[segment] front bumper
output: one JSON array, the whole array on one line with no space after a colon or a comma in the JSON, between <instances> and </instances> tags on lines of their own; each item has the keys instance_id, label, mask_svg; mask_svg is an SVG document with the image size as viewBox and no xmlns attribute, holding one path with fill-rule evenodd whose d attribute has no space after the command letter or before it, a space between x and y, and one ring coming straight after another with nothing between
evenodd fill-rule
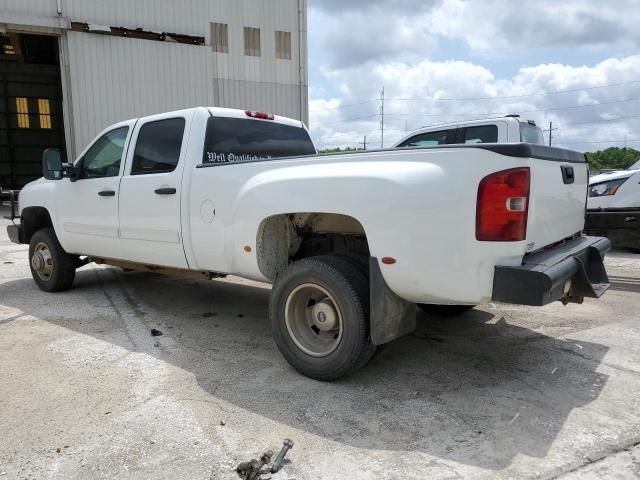
<instances>
[{"instance_id":1,"label":"front bumper","mask_svg":"<svg viewBox=\"0 0 640 480\"><path fill-rule=\"evenodd\" d=\"M591 210L587 210L585 220L585 231L588 235L607 236L615 246L620 247L640 248L640 208L634 208L595 209Z\"/></svg>"},{"instance_id":2,"label":"front bumper","mask_svg":"<svg viewBox=\"0 0 640 480\"><path fill-rule=\"evenodd\" d=\"M611 247L611 243L607 238L584 236L570 240L553 248L526 256L521 266L495 266L492 300L500 302L525 305L540 306L556 301L581 303L584 297L599 298L609 287L609 281L603 262L604 256Z\"/></svg>"}]
</instances>

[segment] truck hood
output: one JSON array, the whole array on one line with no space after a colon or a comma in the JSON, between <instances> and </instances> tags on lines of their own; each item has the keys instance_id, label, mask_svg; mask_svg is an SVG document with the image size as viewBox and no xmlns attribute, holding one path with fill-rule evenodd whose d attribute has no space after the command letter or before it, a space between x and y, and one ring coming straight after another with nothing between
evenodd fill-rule
<instances>
[{"instance_id":1,"label":"truck hood","mask_svg":"<svg viewBox=\"0 0 640 480\"><path fill-rule=\"evenodd\" d=\"M590 185L624 178L628 178L632 176L640 170L621 170L617 171L609 172L593 176L590 178L589 183Z\"/></svg>"}]
</instances>

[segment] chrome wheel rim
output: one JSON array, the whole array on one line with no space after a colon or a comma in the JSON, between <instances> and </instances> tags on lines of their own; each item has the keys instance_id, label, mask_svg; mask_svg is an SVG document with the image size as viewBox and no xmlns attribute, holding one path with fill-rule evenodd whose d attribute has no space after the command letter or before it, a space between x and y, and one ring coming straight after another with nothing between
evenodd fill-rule
<instances>
[{"instance_id":1,"label":"chrome wheel rim","mask_svg":"<svg viewBox=\"0 0 640 480\"><path fill-rule=\"evenodd\" d=\"M48 246L44 243L40 242L35 246L33 254L31 258L31 266L38 277L44 281L48 281L52 276L54 267L51 252Z\"/></svg>"},{"instance_id":2,"label":"chrome wheel rim","mask_svg":"<svg viewBox=\"0 0 640 480\"><path fill-rule=\"evenodd\" d=\"M343 332L343 326L342 315L333 296L324 288L316 284L307 283L298 286L288 296L285 307L285 323L289 335L298 348L308 355L315 357L326 357L336 350L342 338Z\"/></svg>"}]
</instances>

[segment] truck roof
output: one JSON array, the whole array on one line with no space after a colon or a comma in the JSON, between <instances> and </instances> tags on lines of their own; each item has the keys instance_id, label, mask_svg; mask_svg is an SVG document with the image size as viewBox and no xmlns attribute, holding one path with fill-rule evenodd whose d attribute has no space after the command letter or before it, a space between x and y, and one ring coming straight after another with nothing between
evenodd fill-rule
<instances>
[{"instance_id":1,"label":"truck roof","mask_svg":"<svg viewBox=\"0 0 640 480\"><path fill-rule=\"evenodd\" d=\"M271 121L292 126L304 128L303 122L287 117L264 112L260 112L252 110L246 110L217 107L205 107L213 116L220 117L245 118L260 118L260 116L269 116L268 121ZM257 114L257 117L252 114ZM263 120L267 120L265 117Z\"/></svg>"},{"instance_id":2,"label":"truck roof","mask_svg":"<svg viewBox=\"0 0 640 480\"><path fill-rule=\"evenodd\" d=\"M252 110L246 110L217 107L200 106L168 112L160 112L163 113L182 113L200 109L206 109L212 115L218 117L243 118L251 118L273 122L301 128L306 128L303 122L288 117ZM130 119L131 120L146 118L152 115L146 115L141 117Z\"/></svg>"},{"instance_id":3,"label":"truck roof","mask_svg":"<svg viewBox=\"0 0 640 480\"><path fill-rule=\"evenodd\" d=\"M534 121L522 118L518 115L505 115L507 116L498 117L484 118L478 119L444 123L425 126L420 127L413 132L413 133L424 130L430 130L436 128L445 128L457 126L464 126L482 124L488 124L500 121L509 122L529 123L530 124L535 125Z\"/></svg>"}]
</instances>

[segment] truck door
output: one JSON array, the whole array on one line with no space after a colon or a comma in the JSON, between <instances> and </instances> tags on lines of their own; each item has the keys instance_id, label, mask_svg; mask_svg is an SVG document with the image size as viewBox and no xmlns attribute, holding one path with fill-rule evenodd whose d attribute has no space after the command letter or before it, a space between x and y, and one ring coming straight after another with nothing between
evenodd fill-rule
<instances>
[{"instance_id":1,"label":"truck door","mask_svg":"<svg viewBox=\"0 0 640 480\"><path fill-rule=\"evenodd\" d=\"M122 259L151 264L179 268L188 268L183 247L181 231L181 186L187 148L187 139L192 113L182 113L163 114L145 118L138 121L128 150L125 173L121 181L119 208L120 238L123 254Z\"/></svg>"},{"instance_id":2,"label":"truck door","mask_svg":"<svg viewBox=\"0 0 640 480\"><path fill-rule=\"evenodd\" d=\"M124 169L125 148L136 121L131 121L115 125L104 132L83 152L74 164L77 170L77 179L73 182L68 177L56 183L56 214L57 232L62 245L68 252L80 254L119 258L121 252L118 234L118 202L120 178Z\"/></svg>"}]
</instances>

